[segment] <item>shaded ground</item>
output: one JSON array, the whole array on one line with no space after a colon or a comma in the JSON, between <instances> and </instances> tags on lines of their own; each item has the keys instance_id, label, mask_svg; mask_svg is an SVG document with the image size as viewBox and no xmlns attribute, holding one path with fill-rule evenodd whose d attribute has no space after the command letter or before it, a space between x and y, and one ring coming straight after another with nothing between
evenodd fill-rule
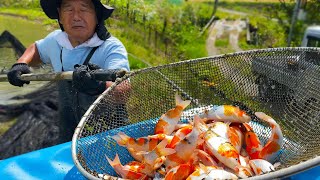
<instances>
[{"instance_id":1,"label":"shaded ground","mask_svg":"<svg viewBox=\"0 0 320 180\"><path fill-rule=\"evenodd\" d=\"M10 129L0 136L0 159L4 159L13 156L43 148L59 144L58 103L57 99L58 93L55 83L49 83L38 90L26 95L14 97L15 99L26 100L22 103L13 105L0 105L0 122L4 122L9 121L15 118L16 122Z\"/></svg>"}]
</instances>

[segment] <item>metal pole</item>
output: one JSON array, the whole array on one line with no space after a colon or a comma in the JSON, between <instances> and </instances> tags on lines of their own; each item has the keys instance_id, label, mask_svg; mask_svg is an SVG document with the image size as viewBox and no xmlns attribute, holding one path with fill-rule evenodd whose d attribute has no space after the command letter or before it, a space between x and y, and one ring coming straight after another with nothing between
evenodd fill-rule
<instances>
[{"instance_id":1,"label":"metal pole","mask_svg":"<svg viewBox=\"0 0 320 180\"><path fill-rule=\"evenodd\" d=\"M292 17L291 22L291 24L288 37L287 46L289 47L291 46L291 42L293 33L293 29L296 22L299 10L301 4L301 0L297 0L297 2L296 2Z\"/></svg>"}]
</instances>

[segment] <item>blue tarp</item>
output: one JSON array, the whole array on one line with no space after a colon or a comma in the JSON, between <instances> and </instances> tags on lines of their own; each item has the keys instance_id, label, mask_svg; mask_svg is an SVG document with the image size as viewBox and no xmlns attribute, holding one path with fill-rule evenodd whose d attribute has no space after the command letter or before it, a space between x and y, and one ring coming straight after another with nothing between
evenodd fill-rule
<instances>
[{"instance_id":1,"label":"blue tarp","mask_svg":"<svg viewBox=\"0 0 320 180\"><path fill-rule=\"evenodd\" d=\"M71 153L71 141L66 143L35 151L17 156L3 160L0 160L0 179L9 180L34 180L45 179L47 180L66 179L84 180L85 178L77 169L74 164L72 160ZM319 166L298 174L294 175L287 179L295 180L304 179L320 180L320 164Z\"/></svg>"}]
</instances>

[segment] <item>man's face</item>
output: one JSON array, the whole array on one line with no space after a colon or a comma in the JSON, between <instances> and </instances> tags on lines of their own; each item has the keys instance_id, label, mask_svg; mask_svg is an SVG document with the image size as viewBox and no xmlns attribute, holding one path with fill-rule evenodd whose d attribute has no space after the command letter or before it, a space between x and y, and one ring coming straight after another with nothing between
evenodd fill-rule
<instances>
[{"instance_id":1,"label":"man's face","mask_svg":"<svg viewBox=\"0 0 320 180\"><path fill-rule=\"evenodd\" d=\"M63 0L61 6L59 10L59 17L60 21L58 21L62 24L65 31L68 35L70 41L73 46L76 46L86 41L93 36L97 23L95 8L91 0Z\"/></svg>"}]
</instances>

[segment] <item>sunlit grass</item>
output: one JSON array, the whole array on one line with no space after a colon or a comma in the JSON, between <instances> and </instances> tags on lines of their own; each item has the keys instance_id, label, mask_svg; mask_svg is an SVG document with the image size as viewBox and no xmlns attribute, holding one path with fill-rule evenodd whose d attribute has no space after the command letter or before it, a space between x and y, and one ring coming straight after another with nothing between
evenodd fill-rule
<instances>
[{"instance_id":1,"label":"sunlit grass","mask_svg":"<svg viewBox=\"0 0 320 180\"><path fill-rule=\"evenodd\" d=\"M45 26L39 23L33 22L29 20L17 17L0 15L0 33L1 33L5 30L9 31L12 34L26 47L27 47L32 43L33 43L37 40L41 39L48 35L49 31L47 30Z\"/></svg>"}]
</instances>

